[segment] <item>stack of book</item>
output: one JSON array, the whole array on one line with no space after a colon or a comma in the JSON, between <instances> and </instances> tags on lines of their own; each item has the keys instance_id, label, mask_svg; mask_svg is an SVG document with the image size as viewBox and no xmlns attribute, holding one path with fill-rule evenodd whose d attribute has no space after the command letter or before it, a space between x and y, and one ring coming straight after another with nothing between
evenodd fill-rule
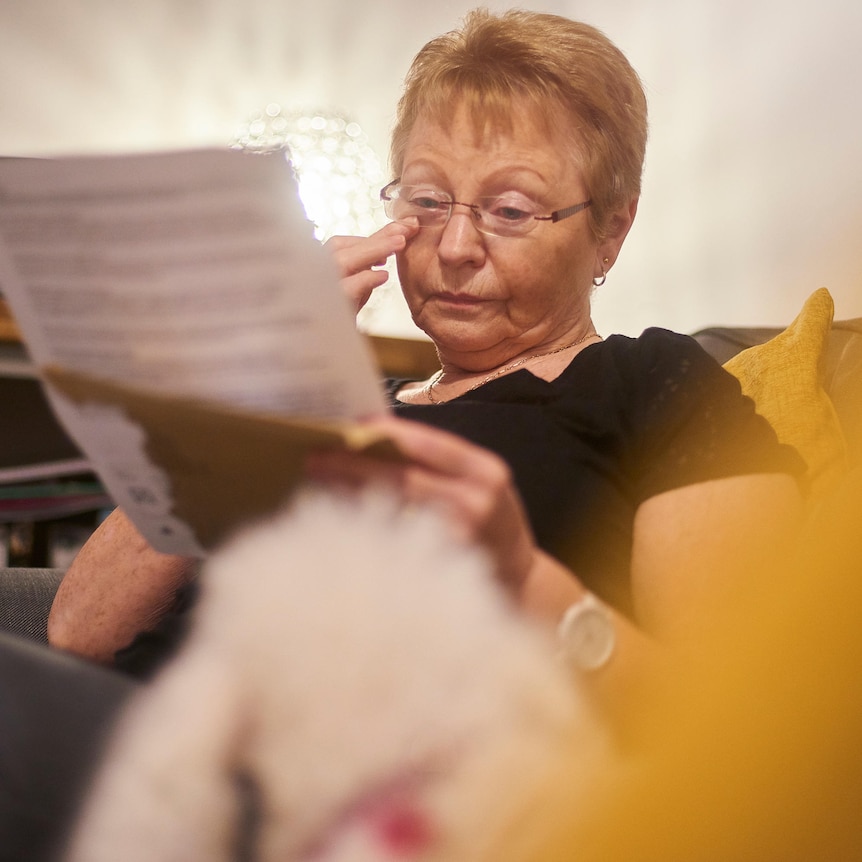
<instances>
[{"instance_id":1,"label":"stack of book","mask_svg":"<svg viewBox=\"0 0 862 862\"><path fill-rule=\"evenodd\" d=\"M11 340L0 341L0 464L0 564L66 565L69 556L85 539L88 531L112 505L111 499L94 473L90 464L57 421L47 401L41 384L20 342Z\"/></svg>"}]
</instances>

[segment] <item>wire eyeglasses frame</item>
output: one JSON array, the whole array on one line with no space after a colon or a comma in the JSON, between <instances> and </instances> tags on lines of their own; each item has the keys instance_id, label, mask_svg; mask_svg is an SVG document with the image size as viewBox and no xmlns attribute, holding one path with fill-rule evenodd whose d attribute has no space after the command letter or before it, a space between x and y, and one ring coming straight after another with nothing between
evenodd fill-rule
<instances>
[{"instance_id":1,"label":"wire eyeglasses frame","mask_svg":"<svg viewBox=\"0 0 862 862\"><path fill-rule=\"evenodd\" d=\"M380 199L383 203L386 215L394 221L414 217L418 219L420 228L442 228L447 225L455 205L467 207L472 212L474 225L479 232L489 235L504 237L522 236L532 231L538 221L548 221L555 223L571 217L592 205L592 199L557 210L545 215L536 215L526 212L520 221L513 221L508 226L505 220L499 221L496 228L482 220L491 214L482 208L482 203L466 203L455 200L445 193L439 192L438 197L434 198L435 208L429 208L425 216L433 218L435 222L425 224L421 222L422 216L419 212L398 215L396 208L397 201L402 200L400 193L402 189L422 188L419 186L401 186L400 177L390 182L380 190ZM480 199L481 201L499 201L499 196L492 196ZM446 217L439 218L444 208ZM505 232L500 232L502 226Z\"/></svg>"}]
</instances>

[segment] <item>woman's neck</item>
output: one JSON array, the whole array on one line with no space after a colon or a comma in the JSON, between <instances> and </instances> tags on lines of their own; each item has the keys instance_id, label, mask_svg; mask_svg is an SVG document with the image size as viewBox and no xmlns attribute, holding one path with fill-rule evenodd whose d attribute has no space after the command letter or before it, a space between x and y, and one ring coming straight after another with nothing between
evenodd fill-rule
<instances>
[{"instance_id":1,"label":"woman's neck","mask_svg":"<svg viewBox=\"0 0 862 862\"><path fill-rule=\"evenodd\" d=\"M465 369L458 364L447 360L446 356L441 354L441 369L425 381L407 385L399 391L398 398L409 403L440 403L451 400L498 378L523 368L543 379L549 381L556 379L569 364L575 355L591 344L602 340L590 320L587 330L570 339L561 339L554 343L550 342L542 347L536 347L511 357L493 367L476 370Z\"/></svg>"}]
</instances>

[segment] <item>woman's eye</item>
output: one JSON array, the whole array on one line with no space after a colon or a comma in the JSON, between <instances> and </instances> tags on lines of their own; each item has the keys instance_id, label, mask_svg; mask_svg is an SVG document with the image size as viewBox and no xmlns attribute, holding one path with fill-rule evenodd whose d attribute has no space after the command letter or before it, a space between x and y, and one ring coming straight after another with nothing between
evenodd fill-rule
<instances>
[{"instance_id":1,"label":"woman's eye","mask_svg":"<svg viewBox=\"0 0 862 862\"><path fill-rule=\"evenodd\" d=\"M515 207L509 206L498 207L495 214L499 217L509 221L517 221L529 217L528 213Z\"/></svg>"},{"instance_id":2,"label":"woman's eye","mask_svg":"<svg viewBox=\"0 0 862 862\"><path fill-rule=\"evenodd\" d=\"M495 198L488 201L487 212L491 217L508 222L520 222L529 219L538 211L534 204L528 200L516 195Z\"/></svg>"},{"instance_id":3,"label":"woman's eye","mask_svg":"<svg viewBox=\"0 0 862 862\"><path fill-rule=\"evenodd\" d=\"M435 210L441 207L441 201L433 197L425 196L415 196L410 199L411 204L421 209Z\"/></svg>"},{"instance_id":4,"label":"woman's eye","mask_svg":"<svg viewBox=\"0 0 862 862\"><path fill-rule=\"evenodd\" d=\"M489 213L492 217L506 221L514 222L526 220L532 216L531 210L527 209L522 205L517 205L499 201L495 201L489 209Z\"/></svg>"},{"instance_id":5,"label":"woman's eye","mask_svg":"<svg viewBox=\"0 0 862 862\"><path fill-rule=\"evenodd\" d=\"M442 192L432 187L413 186L415 187L404 189L406 201L414 208L429 211L438 211L445 208L447 200L447 196Z\"/></svg>"}]
</instances>

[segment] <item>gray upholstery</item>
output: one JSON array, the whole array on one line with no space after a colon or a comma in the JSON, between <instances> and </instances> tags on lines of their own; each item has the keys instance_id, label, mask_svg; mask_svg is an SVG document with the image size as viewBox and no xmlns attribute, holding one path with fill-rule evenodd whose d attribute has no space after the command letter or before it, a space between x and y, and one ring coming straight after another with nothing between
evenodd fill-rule
<instances>
[{"instance_id":1,"label":"gray upholstery","mask_svg":"<svg viewBox=\"0 0 862 862\"><path fill-rule=\"evenodd\" d=\"M0 630L38 641L47 644L46 626L48 614L57 588L63 575L63 571L59 569L33 568L0 568Z\"/></svg>"},{"instance_id":2,"label":"gray upholstery","mask_svg":"<svg viewBox=\"0 0 862 862\"><path fill-rule=\"evenodd\" d=\"M36 644L32 640L0 633L0 859L4 862L56 862L62 856L59 850L74 819L91 771L98 759L117 711L135 689L135 683L125 676Z\"/></svg>"}]
</instances>

